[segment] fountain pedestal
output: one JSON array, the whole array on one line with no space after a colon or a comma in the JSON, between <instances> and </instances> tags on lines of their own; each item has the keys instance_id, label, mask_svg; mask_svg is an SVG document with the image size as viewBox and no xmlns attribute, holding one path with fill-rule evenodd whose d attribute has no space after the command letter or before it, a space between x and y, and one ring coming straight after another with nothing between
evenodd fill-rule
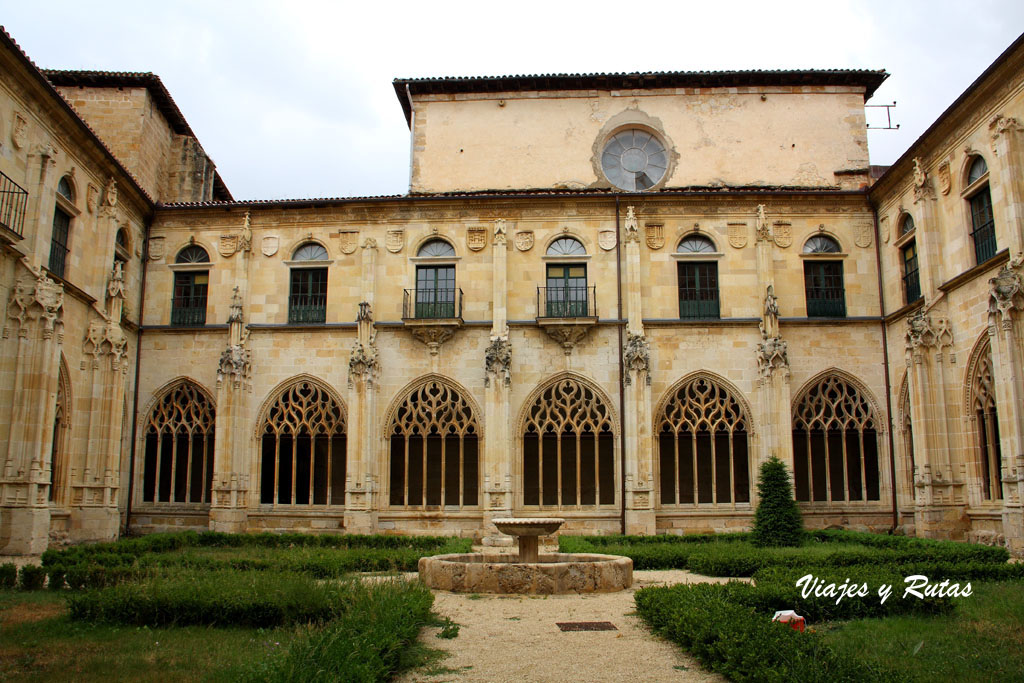
<instances>
[{"instance_id":1,"label":"fountain pedestal","mask_svg":"<svg viewBox=\"0 0 1024 683\"><path fill-rule=\"evenodd\" d=\"M493 523L499 531L517 538L519 552L518 561L522 563L534 563L538 562L539 537L552 534L561 527L565 520L560 518L495 518Z\"/></svg>"}]
</instances>

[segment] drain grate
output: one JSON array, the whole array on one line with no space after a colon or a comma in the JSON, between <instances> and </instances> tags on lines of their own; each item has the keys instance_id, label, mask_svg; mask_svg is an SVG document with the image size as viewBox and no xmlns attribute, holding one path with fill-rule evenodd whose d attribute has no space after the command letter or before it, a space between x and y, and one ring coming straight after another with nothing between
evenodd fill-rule
<instances>
[{"instance_id":1,"label":"drain grate","mask_svg":"<svg viewBox=\"0 0 1024 683\"><path fill-rule=\"evenodd\" d=\"M613 631L618 629L610 622L606 621L588 622L585 621L581 622L555 622L562 632L576 631Z\"/></svg>"}]
</instances>

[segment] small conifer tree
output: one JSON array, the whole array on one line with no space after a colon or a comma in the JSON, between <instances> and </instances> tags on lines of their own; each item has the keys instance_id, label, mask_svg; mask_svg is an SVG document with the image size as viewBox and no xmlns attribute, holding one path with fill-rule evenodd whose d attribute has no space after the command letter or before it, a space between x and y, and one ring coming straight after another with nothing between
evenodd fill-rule
<instances>
[{"instance_id":1,"label":"small conifer tree","mask_svg":"<svg viewBox=\"0 0 1024 683\"><path fill-rule=\"evenodd\" d=\"M751 540L754 545L762 547L775 546L799 546L803 538L802 516L793 496L790 477L784 463L774 456L760 466L758 488L759 502L756 510Z\"/></svg>"}]
</instances>

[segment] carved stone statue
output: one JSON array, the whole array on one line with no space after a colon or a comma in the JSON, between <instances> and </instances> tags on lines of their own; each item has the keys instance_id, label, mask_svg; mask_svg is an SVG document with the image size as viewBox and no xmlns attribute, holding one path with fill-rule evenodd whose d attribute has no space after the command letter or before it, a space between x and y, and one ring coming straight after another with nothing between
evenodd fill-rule
<instances>
[{"instance_id":1,"label":"carved stone statue","mask_svg":"<svg viewBox=\"0 0 1024 683\"><path fill-rule=\"evenodd\" d=\"M625 242L635 241L639 241L638 228L638 221L633 206L629 205L627 208L627 213L625 223Z\"/></svg>"},{"instance_id":2,"label":"carved stone statue","mask_svg":"<svg viewBox=\"0 0 1024 683\"><path fill-rule=\"evenodd\" d=\"M243 303L238 286L235 286L233 292L232 300L230 305L228 323L240 323L244 321L243 314Z\"/></svg>"},{"instance_id":3,"label":"carved stone statue","mask_svg":"<svg viewBox=\"0 0 1024 683\"><path fill-rule=\"evenodd\" d=\"M365 379L368 384L372 384L379 373L380 367L378 350L375 342L376 334L374 333L366 345L356 341L349 359L349 386L357 378Z\"/></svg>"},{"instance_id":4,"label":"carved stone statue","mask_svg":"<svg viewBox=\"0 0 1024 683\"><path fill-rule=\"evenodd\" d=\"M626 371L625 383L630 385L632 373L646 372L646 384L651 385L651 378L649 373L650 361L650 346L645 336L629 332L623 351L623 360Z\"/></svg>"},{"instance_id":5,"label":"carved stone statue","mask_svg":"<svg viewBox=\"0 0 1024 683\"><path fill-rule=\"evenodd\" d=\"M103 204L108 207L112 208L117 205L118 197L118 191L115 179L111 176L108 180L103 197Z\"/></svg>"},{"instance_id":6,"label":"carved stone statue","mask_svg":"<svg viewBox=\"0 0 1024 683\"><path fill-rule=\"evenodd\" d=\"M998 315L1004 329L1009 329L1011 322L1011 318L1013 310L1024 310L1024 282L1021 275L1016 273L1008 263L1002 267L996 277L990 279L989 283L991 287L988 310L991 315Z\"/></svg>"},{"instance_id":7,"label":"carved stone statue","mask_svg":"<svg viewBox=\"0 0 1024 683\"><path fill-rule=\"evenodd\" d=\"M789 369L788 356L788 347L787 342L776 336L767 338L762 342L758 344L758 354L757 358L760 375L764 378L771 376L776 370L780 370L788 374Z\"/></svg>"},{"instance_id":8,"label":"carved stone statue","mask_svg":"<svg viewBox=\"0 0 1024 683\"><path fill-rule=\"evenodd\" d=\"M765 205L759 204L757 207L756 231L758 240L770 240L771 238L766 211Z\"/></svg>"},{"instance_id":9,"label":"carved stone statue","mask_svg":"<svg viewBox=\"0 0 1024 683\"><path fill-rule=\"evenodd\" d=\"M761 333L763 339L776 338L780 336L778 318L779 312L778 303L778 299L774 294L774 289L772 285L768 285L766 292L763 316L762 320L759 326Z\"/></svg>"},{"instance_id":10,"label":"carved stone statue","mask_svg":"<svg viewBox=\"0 0 1024 683\"><path fill-rule=\"evenodd\" d=\"M495 221L494 236L494 244L507 244L507 228L505 219L498 219Z\"/></svg>"},{"instance_id":11,"label":"carved stone statue","mask_svg":"<svg viewBox=\"0 0 1024 683\"><path fill-rule=\"evenodd\" d=\"M252 236L250 217L250 213L246 212L243 225L237 246L237 251L242 252L251 252Z\"/></svg>"},{"instance_id":12,"label":"carved stone statue","mask_svg":"<svg viewBox=\"0 0 1024 683\"><path fill-rule=\"evenodd\" d=\"M492 337L490 343L485 352L485 386L490 386L490 378L493 373L496 378L500 377L505 387L511 386L511 345L507 335Z\"/></svg>"},{"instance_id":13,"label":"carved stone statue","mask_svg":"<svg viewBox=\"0 0 1024 683\"><path fill-rule=\"evenodd\" d=\"M119 259L115 259L108 285L108 296L112 298L117 297L124 298L123 264Z\"/></svg>"}]
</instances>

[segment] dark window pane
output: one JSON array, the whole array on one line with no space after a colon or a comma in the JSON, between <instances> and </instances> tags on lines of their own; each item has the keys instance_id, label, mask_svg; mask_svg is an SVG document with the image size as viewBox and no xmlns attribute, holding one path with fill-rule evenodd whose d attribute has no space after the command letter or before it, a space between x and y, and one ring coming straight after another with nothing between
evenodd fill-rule
<instances>
[{"instance_id":1,"label":"dark window pane","mask_svg":"<svg viewBox=\"0 0 1024 683\"><path fill-rule=\"evenodd\" d=\"M804 265L805 271L805 284L807 311L808 317L845 317L846 313L845 304L845 295L842 263L833 261L806 261Z\"/></svg>"},{"instance_id":2,"label":"dark window pane","mask_svg":"<svg viewBox=\"0 0 1024 683\"><path fill-rule=\"evenodd\" d=\"M679 298L680 319L716 319L720 317L719 296L717 270L717 263L695 262L682 262L678 264Z\"/></svg>"}]
</instances>

